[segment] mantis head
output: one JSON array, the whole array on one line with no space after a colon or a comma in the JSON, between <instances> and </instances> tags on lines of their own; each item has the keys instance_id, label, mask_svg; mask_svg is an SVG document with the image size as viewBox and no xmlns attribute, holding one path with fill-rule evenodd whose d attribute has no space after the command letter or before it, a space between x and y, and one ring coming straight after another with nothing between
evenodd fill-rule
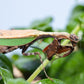
<instances>
[{"instance_id":1,"label":"mantis head","mask_svg":"<svg viewBox=\"0 0 84 84\"><path fill-rule=\"evenodd\" d=\"M75 45L77 44L79 40L77 36L75 34L71 34L70 36L70 40L73 46L77 46Z\"/></svg>"}]
</instances>

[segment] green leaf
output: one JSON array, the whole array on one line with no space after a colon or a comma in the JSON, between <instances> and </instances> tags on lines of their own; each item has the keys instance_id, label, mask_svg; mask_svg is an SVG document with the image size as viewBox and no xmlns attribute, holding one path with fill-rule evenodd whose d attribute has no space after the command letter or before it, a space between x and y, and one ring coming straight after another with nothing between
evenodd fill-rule
<instances>
[{"instance_id":1,"label":"green leaf","mask_svg":"<svg viewBox=\"0 0 84 84\"><path fill-rule=\"evenodd\" d=\"M84 5L77 5L73 10L73 14L75 14L79 12L84 12Z\"/></svg>"},{"instance_id":2,"label":"green leaf","mask_svg":"<svg viewBox=\"0 0 84 84\"><path fill-rule=\"evenodd\" d=\"M79 49L80 49L84 50L84 31L82 37L83 38L79 41L78 45Z\"/></svg>"},{"instance_id":3,"label":"green leaf","mask_svg":"<svg viewBox=\"0 0 84 84\"><path fill-rule=\"evenodd\" d=\"M77 51L72 54L67 58L68 60L69 61L65 62L64 66L60 68L59 77L60 78L64 80L66 80L66 78L73 76L83 71L84 69L84 62L83 58L84 60L83 51L79 50ZM62 69L62 70L61 71L61 69ZM66 75L66 73L67 73L67 74Z\"/></svg>"},{"instance_id":4,"label":"green leaf","mask_svg":"<svg viewBox=\"0 0 84 84\"><path fill-rule=\"evenodd\" d=\"M12 63L19 59L21 56L16 54L15 54L11 57Z\"/></svg>"},{"instance_id":5,"label":"green leaf","mask_svg":"<svg viewBox=\"0 0 84 84\"><path fill-rule=\"evenodd\" d=\"M33 21L31 25L31 26L33 30L33 27L37 26L41 27L47 25L51 23L53 19L51 18L53 17L48 17L42 20L37 20Z\"/></svg>"},{"instance_id":6,"label":"green leaf","mask_svg":"<svg viewBox=\"0 0 84 84\"><path fill-rule=\"evenodd\" d=\"M41 63L39 59L37 59L37 56L31 56L33 55L29 56L23 56L18 59L14 62L15 66L21 71L26 79L32 74Z\"/></svg>"},{"instance_id":7,"label":"green leaf","mask_svg":"<svg viewBox=\"0 0 84 84\"><path fill-rule=\"evenodd\" d=\"M13 78L13 77L10 71L8 71L8 70L1 67L0 68L0 75L1 75L4 82L4 84L6 84L8 80Z\"/></svg>"},{"instance_id":8,"label":"green leaf","mask_svg":"<svg viewBox=\"0 0 84 84\"><path fill-rule=\"evenodd\" d=\"M7 69L12 72L13 72L12 65L11 61L3 54L0 54L0 67Z\"/></svg>"},{"instance_id":9,"label":"green leaf","mask_svg":"<svg viewBox=\"0 0 84 84\"><path fill-rule=\"evenodd\" d=\"M84 55L83 57L84 52L83 54L84 51L80 50L79 50L75 52L65 58L55 60L52 64L50 68L48 69L49 73L48 71L49 74L47 74L51 77L54 77L62 80L67 84L75 84L77 83L73 83L77 81L76 79L75 81L75 77L78 75L76 74L79 74L84 71ZM81 84L81 80L80 79L79 84ZM74 78L74 82L73 81Z\"/></svg>"},{"instance_id":10,"label":"green leaf","mask_svg":"<svg viewBox=\"0 0 84 84\"><path fill-rule=\"evenodd\" d=\"M11 29L20 30L33 29L34 29L42 31L47 31L52 32L53 30L52 25L51 27L51 23L53 19L52 17L46 17L48 18L44 18L43 20L37 20L33 21L29 27L25 27L21 28L22 27L17 28L19 27L13 28Z\"/></svg>"},{"instance_id":11,"label":"green leaf","mask_svg":"<svg viewBox=\"0 0 84 84\"><path fill-rule=\"evenodd\" d=\"M23 79L21 78L17 78L19 79L12 79L8 80L7 84L31 84L29 83Z\"/></svg>"},{"instance_id":12,"label":"green leaf","mask_svg":"<svg viewBox=\"0 0 84 84\"><path fill-rule=\"evenodd\" d=\"M71 32L76 25L78 24L82 24L83 26L84 22L84 5L78 5L76 6L75 6L73 10L68 24L66 30L69 32ZM81 30L84 30L84 27L81 26Z\"/></svg>"},{"instance_id":13,"label":"green leaf","mask_svg":"<svg viewBox=\"0 0 84 84\"><path fill-rule=\"evenodd\" d=\"M19 68L17 69L19 69L24 73L25 71L27 75L27 72L30 73L34 71L40 64L41 63L40 60L36 59L37 58L27 57L21 57L23 58L18 58L20 59L16 60L14 64L17 65L15 66Z\"/></svg>"},{"instance_id":14,"label":"green leaf","mask_svg":"<svg viewBox=\"0 0 84 84\"><path fill-rule=\"evenodd\" d=\"M3 54L0 54L0 67L1 67L8 70L12 73L13 72L12 65L11 61ZM4 82L1 78L0 80L0 84L5 84L2 82Z\"/></svg>"},{"instance_id":15,"label":"green leaf","mask_svg":"<svg viewBox=\"0 0 84 84\"><path fill-rule=\"evenodd\" d=\"M50 32L48 31L52 32L53 31L51 26L47 25L46 26L38 27L40 26L31 28L34 29L36 29L42 31L46 31Z\"/></svg>"},{"instance_id":16,"label":"green leaf","mask_svg":"<svg viewBox=\"0 0 84 84\"><path fill-rule=\"evenodd\" d=\"M22 38L10 39L0 39L0 45L9 46L16 46L23 45L32 41L32 39L33 41L35 37L30 37L26 38Z\"/></svg>"},{"instance_id":17,"label":"green leaf","mask_svg":"<svg viewBox=\"0 0 84 84\"><path fill-rule=\"evenodd\" d=\"M50 77L55 77L53 78L57 77L56 78L60 75L58 74L62 74L58 71L63 69L60 69L64 66L62 66L65 61L66 58L59 58L61 59L57 59L53 62L52 63L50 67L48 68L47 72Z\"/></svg>"},{"instance_id":18,"label":"green leaf","mask_svg":"<svg viewBox=\"0 0 84 84\"><path fill-rule=\"evenodd\" d=\"M52 79L54 80L52 81L48 79L45 79L41 80L38 82L34 84L66 84L64 83L60 80L56 79Z\"/></svg>"},{"instance_id":19,"label":"green leaf","mask_svg":"<svg viewBox=\"0 0 84 84\"><path fill-rule=\"evenodd\" d=\"M84 72L80 72L82 73L79 73L75 75L74 75L71 77L66 78L65 82L67 83L65 84L84 84ZM73 81L73 79L74 79L74 80Z\"/></svg>"},{"instance_id":20,"label":"green leaf","mask_svg":"<svg viewBox=\"0 0 84 84\"><path fill-rule=\"evenodd\" d=\"M53 30L53 29L50 25L50 24L52 21L52 17L48 17L43 20L37 20L33 21L31 25L29 25L31 26L27 28L29 29L36 29L42 31L48 31L52 32Z\"/></svg>"},{"instance_id":21,"label":"green leaf","mask_svg":"<svg viewBox=\"0 0 84 84\"><path fill-rule=\"evenodd\" d=\"M0 84L4 84L4 82L1 78L0 80Z\"/></svg>"}]
</instances>

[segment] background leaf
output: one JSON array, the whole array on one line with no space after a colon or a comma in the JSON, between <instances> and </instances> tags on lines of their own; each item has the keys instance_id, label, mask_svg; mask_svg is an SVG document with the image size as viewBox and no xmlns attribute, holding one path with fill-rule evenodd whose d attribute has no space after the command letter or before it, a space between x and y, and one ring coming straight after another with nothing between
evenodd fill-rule
<instances>
[{"instance_id":1,"label":"background leaf","mask_svg":"<svg viewBox=\"0 0 84 84\"><path fill-rule=\"evenodd\" d=\"M4 84L6 84L8 80L13 78L12 74L11 73L11 72L6 69L0 67L0 75L1 75L4 82Z\"/></svg>"},{"instance_id":2,"label":"background leaf","mask_svg":"<svg viewBox=\"0 0 84 84\"><path fill-rule=\"evenodd\" d=\"M12 64L10 60L3 54L0 54L0 67L7 69L12 73L13 71Z\"/></svg>"},{"instance_id":3,"label":"background leaf","mask_svg":"<svg viewBox=\"0 0 84 84\"><path fill-rule=\"evenodd\" d=\"M19 79L12 79L8 80L7 84L31 84L29 83L23 79L21 78L17 78Z\"/></svg>"},{"instance_id":4,"label":"background leaf","mask_svg":"<svg viewBox=\"0 0 84 84\"><path fill-rule=\"evenodd\" d=\"M52 81L48 79L45 79L41 80L38 82L34 84L66 84L64 83L60 80L56 79L52 79L54 80Z\"/></svg>"},{"instance_id":5,"label":"background leaf","mask_svg":"<svg viewBox=\"0 0 84 84\"><path fill-rule=\"evenodd\" d=\"M23 28L21 27L17 28L19 27L13 28L12 29L20 30L19 29L21 30L30 29L36 29L42 31L50 31L50 32L54 31L51 25L51 23L53 20L53 18L52 17L49 17L45 18L41 20L39 19L32 22L29 27L25 27Z\"/></svg>"}]
</instances>

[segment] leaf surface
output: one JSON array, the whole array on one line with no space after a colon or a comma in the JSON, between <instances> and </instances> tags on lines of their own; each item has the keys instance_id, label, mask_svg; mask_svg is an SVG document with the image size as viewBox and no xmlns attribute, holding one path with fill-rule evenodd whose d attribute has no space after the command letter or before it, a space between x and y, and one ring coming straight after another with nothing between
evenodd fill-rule
<instances>
[{"instance_id":1,"label":"leaf surface","mask_svg":"<svg viewBox=\"0 0 84 84\"><path fill-rule=\"evenodd\" d=\"M6 69L0 67L0 75L1 75L4 82L4 84L8 84L7 83L8 80L13 78L12 74L11 73L11 72Z\"/></svg>"},{"instance_id":2,"label":"leaf surface","mask_svg":"<svg viewBox=\"0 0 84 84\"><path fill-rule=\"evenodd\" d=\"M19 79L12 79L8 80L7 84L31 84L29 83L23 79L21 78L17 78Z\"/></svg>"},{"instance_id":3,"label":"leaf surface","mask_svg":"<svg viewBox=\"0 0 84 84\"><path fill-rule=\"evenodd\" d=\"M52 81L48 79L44 79L34 84L66 84L64 83L60 80L56 79L52 79L54 80Z\"/></svg>"},{"instance_id":4,"label":"leaf surface","mask_svg":"<svg viewBox=\"0 0 84 84\"><path fill-rule=\"evenodd\" d=\"M30 37L26 38L18 38L10 39L6 39L4 38L0 39L0 45L9 46L17 46L26 44L32 41L35 37Z\"/></svg>"}]
</instances>

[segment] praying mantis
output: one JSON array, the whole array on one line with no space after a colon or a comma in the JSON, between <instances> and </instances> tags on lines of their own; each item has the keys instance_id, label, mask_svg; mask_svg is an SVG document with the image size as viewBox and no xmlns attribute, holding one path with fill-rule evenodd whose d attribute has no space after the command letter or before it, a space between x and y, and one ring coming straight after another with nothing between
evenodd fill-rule
<instances>
[{"instance_id":1,"label":"praying mantis","mask_svg":"<svg viewBox=\"0 0 84 84\"><path fill-rule=\"evenodd\" d=\"M53 38L55 39L51 42L53 43L51 43L42 50L46 55L49 61L50 60L51 60L53 56L54 55L58 55L58 58L63 57L65 57L72 53L72 52L74 49L74 48L78 42L79 41L78 37L74 34L70 34L65 32L46 32L35 30L1 30L0 33L0 39L13 39L26 38L33 37L35 38L31 41L27 43L27 42L23 44L15 45L17 46L13 46L7 45L9 46L5 45L1 45L0 48L0 53L4 53L4 54L12 51L18 48L22 49L22 54L26 56L33 55L39 55L41 62L42 64L42 60L39 52L29 53L25 53L25 52L28 48L29 47L35 42L40 39L46 38L51 37L49 38ZM72 45L70 46L65 46L67 45L63 46L61 45L61 41L62 39L66 39L70 40L70 41ZM46 76L47 77L51 80L53 80L46 74L45 69L44 67L43 69ZM61 53L65 53L63 52L67 52L61 56L60 55Z\"/></svg>"},{"instance_id":2,"label":"praying mantis","mask_svg":"<svg viewBox=\"0 0 84 84\"><path fill-rule=\"evenodd\" d=\"M28 43L22 45L14 46L7 46L1 45L0 48L0 53L7 53L14 50L18 48L21 48L22 50L22 54L25 55L30 55L30 53L25 53L25 52L29 46L33 44L35 42L40 39L47 38L49 37L54 38L53 42L43 49L43 51L46 55L49 60L51 60L53 56L53 55L58 54L60 54L64 52L68 52L61 57L64 57L65 57L71 53L74 49L74 48L78 42L79 41L77 36L73 34L71 34L64 32L46 32L35 30L1 30L0 33L0 38L3 39L3 38L6 39L21 38L23 38L34 37L35 39ZM69 39L72 45L73 46L62 46L61 44L61 40L64 39ZM35 54L39 54L37 53L31 53L34 55ZM58 56L60 57L62 56Z\"/></svg>"}]
</instances>

